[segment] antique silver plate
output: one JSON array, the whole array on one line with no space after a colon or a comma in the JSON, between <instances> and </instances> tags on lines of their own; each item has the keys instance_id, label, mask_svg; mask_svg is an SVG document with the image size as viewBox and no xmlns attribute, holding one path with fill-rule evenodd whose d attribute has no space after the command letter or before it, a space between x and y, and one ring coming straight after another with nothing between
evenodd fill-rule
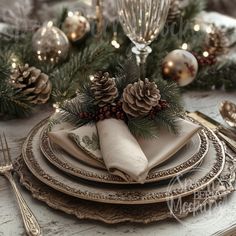
<instances>
[{"instance_id":1,"label":"antique silver plate","mask_svg":"<svg viewBox=\"0 0 236 236\"><path fill-rule=\"evenodd\" d=\"M113 175L109 173L106 169L99 169L85 164L79 161L63 150L55 144L51 142L47 134L48 127L46 125L41 134L40 141L40 146L43 153L46 158L54 165L63 171L67 173L84 179L103 183L122 184L138 184L135 182L127 182L118 176ZM203 129L198 134L194 135L192 139L179 151L167 161L155 168L151 170L145 182L146 183L156 182L162 180L168 179L178 175L183 174L189 171L200 164L203 159L208 151L209 143L206 135Z\"/></svg>"},{"instance_id":2,"label":"antique silver plate","mask_svg":"<svg viewBox=\"0 0 236 236\"><path fill-rule=\"evenodd\" d=\"M14 167L20 179L20 183L30 191L33 197L43 202L53 209L59 210L68 214L73 215L82 220L87 219L101 221L108 224L114 224L123 222L148 223L174 218L169 209L167 203L160 203L140 205L138 208L136 205L122 205L99 203L84 200L70 196L55 190L49 187L34 177L25 164L23 159L20 156L16 161ZM227 195L235 191L234 185L236 176L235 174L236 168L236 157L234 154L233 159L226 157L226 163L222 172L219 177L210 184L207 188L207 193L205 198L197 198L193 195L189 195L181 200L189 206L193 206L191 208L187 208L185 212L181 210L175 212L175 217L182 218L193 215L201 214L201 209L207 209L207 205L213 206L218 200L222 199Z\"/></svg>"},{"instance_id":3,"label":"antique silver plate","mask_svg":"<svg viewBox=\"0 0 236 236\"><path fill-rule=\"evenodd\" d=\"M23 146L22 151L22 155L27 166L34 176L47 185L55 189L68 195L87 200L106 203L119 204L147 204L167 201L169 199L187 196L200 189L204 188L217 178L224 168L225 158L224 148L218 138L211 131L207 130L206 131L210 143L208 152L202 163L201 167L202 171L195 171L184 178L187 185L183 186L178 182L175 183L169 188L168 184L162 183L139 185L124 185L104 184L87 181L80 179L76 179L66 175L61 171L48 163L48 162L41 152L39 147L40 139L40 135L47 121L45 120L32 129Z\"/></svg>"}]
</instances>

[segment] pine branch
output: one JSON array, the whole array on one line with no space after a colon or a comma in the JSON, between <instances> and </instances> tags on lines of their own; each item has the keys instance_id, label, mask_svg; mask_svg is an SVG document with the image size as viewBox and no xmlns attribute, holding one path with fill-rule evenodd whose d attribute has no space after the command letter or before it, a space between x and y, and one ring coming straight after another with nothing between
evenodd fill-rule
<instances>
[{"instance_id":1,"label":"pine branch","mask_svg":"<svg viewBox=\"0 0 236 236\"><path fill-rule=\"evenodd\" d=\"M61 102L67 99L74 97L78 88L85 82L85 80L89 81L89 75L93 75L97 70L102 70L107 67L111 58L113 52L113 48L105 42L101 42L94 44L90 45L80 52L76 54L72 54L68 62L65 63L58 68L50 75L54 90L53 88L52 96L54 101Z\"/></svg>"},{"instance_id":2,"label":"pine branch","mask_svg":"<svg viewBox=\"0 0 236 236\"><path fill-rule=\"evenodd\" d=\"M135 137L139 137L145 139L153 138L157 137L158 130L157 126L155 122L147 118L138 118L136 119L129 119L127 124L130 131Z\"/></svg>"},{"instance_id":3,"label":"pine branch","mask_svg":"<svg viewBox=\"0 0 236 236\"><path fill-rule=\"evenodd\" d=\"M136 62L135 58L129 58L125 64L123 65L120 64L116 69L115 75L116 79L116 85L118 89L120 95L122 95L124 88L129 84L131 84L135 82L140 78L139 73L139 69L136 63Z\"/></svg>"},{"instance_id":4,"label":"pine branch","mask_svg":"<svg viewBox=\"0 0 236 236\"><path fill-rule=\"evenodd\" d=\"M207 0L190 0L188 4L183 10L183 20L186 21L190 21L194 19L197 15L205 9L206 9Z\"/></svg>"},{"instance_id":5,"label":"pine branch","mask_svg":"<svg viewBox=\"0 0 236 236\"><path fill-rule=\"evenodd\" d=\"M62 27L62 25L68 15L68 9L64 7L61 12L57 17L56 21L55 22L55 26L59 28L60 30Z\"/></svg>"},{"instance_id":6,"label":"pine branch","mask_svg":"<svg viewBox=\"0 0 236 236\"><path fill-rule=\"evenodd\" d=\"M27 100L18 94L15 93L10 87L3 83L0 86L0 96L0 113L8 116L17 117L23 117L27 116L31 113L33 108L32 108L31 104L28 103Z\"/></svg>"},{"instance_id":7,"label":"pine branch","mask_svg":"<svg viewBox=\"0 0 236 236\"><path fill-rule=\"evenodd\" d=\"M64 103L60 108L60 120L74 124L74 125L79 127L86 124L93 122L91 118L87 118L81 119L79 118L81 113L87 112L91 112L89 111L93 110L94 106L93 104L89 104L84 100L83 96L77 96L77 97L69 101Z\"/></svg>"},{"instance_id":8,"label":"pine branch","mask_svg":"<svg viewBox=\"0 0 236 236\"><path fill-rule=\"evenodd\" d=\"M236 81L235 77L236 69L235 62L233 61L230 61L226 62L221 62L207 68L202 69L198 74L197 78L196 78L194 83L187 88L202 89L206 90L210 89L215 88L215 89L224 88L227 90L235 89L236 87Z\"/></svg>"}]
</instances>

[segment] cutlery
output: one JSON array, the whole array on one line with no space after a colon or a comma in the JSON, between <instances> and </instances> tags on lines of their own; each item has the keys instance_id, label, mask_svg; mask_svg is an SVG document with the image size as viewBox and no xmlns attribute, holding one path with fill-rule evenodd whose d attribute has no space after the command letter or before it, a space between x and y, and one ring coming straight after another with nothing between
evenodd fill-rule
<instances>
[{"instance_id":1,"label":"cutlery","mask_svg":"<svg viewBox=\"0 0 236 236\"><path fill-rule=\"evenodd\" d=\"M32 236L42 236L42 233L39 225L34 215L31 211L29 207L27 205L23 197L18 189L13 177L12 173L13 169L13 166L10 154L8 144L4 132L2 136L0 133L0 143L2 154L2 160L0 160L0 174L5 176L9 181L13 189L16 196L17 202L19 206L20 210L23 220L27 235Z\"/></svg>"},{"instance_id":2,"label":"cutlery","mask_svg":"<svg viewBox=\"0 0 236 236\"><path fill-rule=\"evenodd\" d=\"M224 127L219 123L211 118L202 113L198 111L194 112L187 112L187 115L192 118L196 120L204 126L210 129L222 140L235 152L236 152L236 135L231 131Z\"/></svg>"},{"instance_id":3,"label":"cutlery","mask_svg":"<svg viewBox=\"0 0 236 236\"><path fill-rule=\"evenodd\" d=\"M219 109L220 113L222 117L229 126L233 128L236 128L236 104L233 103L229 101L225 101L221 103Z\"/></svg>"}]
</instances>

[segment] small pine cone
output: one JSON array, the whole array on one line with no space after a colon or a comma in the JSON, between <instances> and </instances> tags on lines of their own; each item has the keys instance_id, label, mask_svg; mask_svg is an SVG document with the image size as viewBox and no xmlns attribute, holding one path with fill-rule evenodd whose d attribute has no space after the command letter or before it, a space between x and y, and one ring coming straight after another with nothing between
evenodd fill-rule
<instances>
[{"instance_id":1,"label":"small pine cone","mask_svg":"<svg viewBox=\"0 0 236 236\"><path fill-rule=\"evenodd\" d=\"M11 76L11 80L10 82L13 87L21 92L31 104L43 104L47 102L50 96L52 88L51 82L49 81L49 77L38 69L34 67L30 67L27 63L23 66L19 66L15 69L12 72Z\"/></svg>"},{"instance_id":2,"label":"small pine cone","mask_svg":"<svg viewBox=\"0 0 236 236\"><path fill-rule=\"evenodd\" d=\"M95 75L93 81L92 79L91 91L92 91L97 103L99 107L102 107L113 103L114 101L118 96L118 91L114 78L111 78L108 72L105 72L104 74L101 72L100 72Z\"/></svg>"},{"instance_id":3,"label":"small pine cone","mask_svg":"<svg viewBox=\"0 0 236 236\"><path fill-rule=\"evenodd\" d=\"M135 84L130 84L124 89L123 96L123 103L122 107L125 113L130 115L133 117L139 117L146 116L152 109L154 107L158 105L161 98L160 91L159 91L155 82L150 82L146 77L145 81L139 80L140 81L133 83Z\"/></svg>"},{"instance_id":4,"label":"small pine cone","mask_svg":"<svg viewBox=\"0 0 236 236\"><path fill-rule=\"evenodd\" d=\"M180 6L180 0L171 0L170 5L170 6L167 18L167 22L170 23L171 23L179 19L182 13Z\"/></svg>"},{"instance_id":5,"label":"small pine cone","mask_svg":"<svg viewBox=\"0 0 236 236\"><path fill-rule=\"evenodd\" d=\"M229 44L228 38L227 37L225 33L222 29L220 29L215 26L213 26L213 32L209 34L208 45L209 49L208 50L210 54L220 55L224 54L228 52Z\"/></svg>"}]
</instances>

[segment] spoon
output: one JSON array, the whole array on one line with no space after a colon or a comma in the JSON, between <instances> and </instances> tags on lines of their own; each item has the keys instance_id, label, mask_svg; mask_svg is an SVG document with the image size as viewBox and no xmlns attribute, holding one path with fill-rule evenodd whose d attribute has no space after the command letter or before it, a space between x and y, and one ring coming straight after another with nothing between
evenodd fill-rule
<instances>
[{"instance_id":1,"label":"spoon","mask_svg":"<svg viewBox=\"0 0 236 236\"><path fill-rule=\"evenodd\" d=\"M225 101L221 103L219 109L220 113L222 117L229 126L233 128L236 128L236 104L233 103L229 101Z\"/></svg>"}]
</instances>

